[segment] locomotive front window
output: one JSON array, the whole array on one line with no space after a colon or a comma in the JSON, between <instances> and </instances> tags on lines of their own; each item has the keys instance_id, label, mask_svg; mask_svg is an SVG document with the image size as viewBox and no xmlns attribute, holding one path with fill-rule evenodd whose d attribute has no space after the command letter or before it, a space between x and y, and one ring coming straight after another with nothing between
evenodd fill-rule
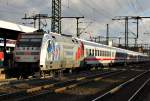
<instances>
[{"instance_id":1,"label":"locomotive front window","mask_svg":"<svg viewBox=\"0 0 150 101\"><path fill-rule=\"evenodd\" d=\"M42 38L41 40L41 38L33 38L35 39L29 38L23 38L18 41L20 42L17 42L17 46L20 47L41 47Z\"/></svg>"}]
</instances>

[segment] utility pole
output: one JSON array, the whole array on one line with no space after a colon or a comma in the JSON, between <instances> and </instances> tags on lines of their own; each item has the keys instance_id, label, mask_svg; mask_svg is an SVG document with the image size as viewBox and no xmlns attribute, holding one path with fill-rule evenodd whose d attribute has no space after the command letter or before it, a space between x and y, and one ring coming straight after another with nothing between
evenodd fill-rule
<instances>
[{"instance_id":1,"label":"utility pole","mask_svg":"<svg viewBox=\"0 0 150 101\"><path fill-rule=\"evenodd\" d=\"M77 33L77 37L79 37L81 33L79 31L79 19L83 18L85 17L76 17L77 24L76 31L77 29L76 35Z\"/></svg>"},{"instance_id":2,"label":"utility pole","mask_svg":"<svg viewBox=\"0 0 150 101\"><path fill-rule=\"evenodd\" d=\"M38 26L40 27L38 28L40 31L41 27L41 21L40 14L38 15L39 19L38 18L39 22L38 20L39 24Z\"/></svg>"},{"instance_id":3,"label":"utility pole","mask_svg":"<svg viewBox=\"0 0 150 101\"><path fill-rule=\"evenodd\" d=\"M125 18L126 24L126 34L125 32L126 36L126 46L125 46L127 50L128 46L128 17Z\"/></svg>"},{"instance_id":4,"label":"utility pole","mask_svg":"<svg viewBox=\"0 0 150 101\"><path fill-rule=\"evenodd\" d=\"M106 39L106 44L109 45L109 24L107 24L107 28Z\"/></svg>"},{"instance_id":5,"label":"utility pole","mask_svg":"<svg viewBox=\"0 0 150 101\"><path fill-rule=\"evenodd\" d=\"M120 43L122 42L120 42L121 38L121 37L117 38L119 39L119 47L121 44Z\"/></svg>"},{"instance_id":6,"label":"utility pole","mask_svg":"<svg viewBox=\"0 0 150 101\"><path fill-rule=\"evenodd\" d=\"M113 20L125 20L125 47L127 50L128 46L128 41L129 43L128 36L129 36L128 33L129 35L128 26L128 20L130 19L134 19L128 16L118 16L112 19Z\"/></svg>"},{"instance_id":7,"label":"utility pole","mask_svg":"<svg viewBox=\"0 0 150 101\"><path fill-rule=\"evenodd\" d=\"M37 14L33 16L29 17L27 17L26 13L24 18L21 19L29 20L30 19L34 21L34 28L36 28L36 20L38 20L38 28L40 31L41 27L41 19L44 19L48 17L48 15L46 14Z\"/></svg>"},{"instance_id":8,"label":"utility pole","mask_svg":"<svg viewBox=\"0 0 150 101\"><path fill-rule=\"evenodd\" d=\"M61 34L61 0L52 0L52 13L51 26L51 31L53 32L57 32L55 33Z\"/></svg>"},{"instance_id":9,"label":"utility pole","mask_svg":"<svg viewBox=\"0 0 150 101\"><path fill-rule=\"evenodd\" d=\"M77 22L77 30L76 28L77 31L76 33L78 38L80 36L79 33L79 18L76 18Z\"/></svg>"}]
</instances>

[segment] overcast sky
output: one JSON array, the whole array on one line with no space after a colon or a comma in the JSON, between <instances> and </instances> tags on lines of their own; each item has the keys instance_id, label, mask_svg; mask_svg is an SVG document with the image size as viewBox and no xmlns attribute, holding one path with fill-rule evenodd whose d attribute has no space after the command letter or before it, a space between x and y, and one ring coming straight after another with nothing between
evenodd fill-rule
<instances>
[{"instance_id":1,"label":"overcast sky","mask_svg":"<svg viewBox=\"0 0 150 101\"><path fill-rule=\"evenodd\" d=\"M106 24L109 24L110 28L110 36L120 37L124 37L124 21L115 21L111 20L117 16L150 16L150 8L149 3L150 5L150 0L62 0L62 16L82 16L86 17L84 19L80 19L80 23L79 26L83 32L84 33L80 36L85 38L89 38L89 34L86 33L91 33L91 36L105 36L106 34ZM24 17L25 12L28 16L33 16L31 15L41 13L44 14L49 14L51 17L51 0L0 0L0 20L4 20L13 22L21 24L24 23L30 23L31 21L32 20L26 21L25 21L20 18ZM139 32L140 33L138 41L140 43L150 43L148 40L150 38L150 34L143 34L146 33L150 33L150 20L148 19L143 19L138 22L140 23ZM75 35L76 33L76 20L74 19L63 19L62 22L62 32L66 34L70 34ZM136 25L135 20L130 20L129 23L129 32L136 33ZM47 20L48 25L46 29L50 29L50 20ZM129 34L131 38L132 37L136 37L133 34ZM32 25L26 24L30 27ZM44 20L43 23L47 23ZM134 40L130 40L131 43ZM123 39L122 42L124 42Z\"/></svg>"}]
</instances>

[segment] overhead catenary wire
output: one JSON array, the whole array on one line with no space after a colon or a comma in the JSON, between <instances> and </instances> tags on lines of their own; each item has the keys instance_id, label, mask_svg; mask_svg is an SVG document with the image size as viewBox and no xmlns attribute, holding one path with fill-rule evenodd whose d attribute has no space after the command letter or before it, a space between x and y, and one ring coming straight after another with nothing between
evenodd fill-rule
<instances>
[{"instance_id":1,"label":"overhead catenary wire","mask_svg":"<svg viewBox=\"0 0 150 101\"><path fill-rule=\"evenodd\" d=\"M112 19L112 14L108 13L110 12L108 11L107 10L102 8L101 6L97 6L97 5L95 6L100 7L98 9L93 6L92 7L93 1L90 1L90 4L87 0L87 2L81 1L82 3L96 12L98 12L96 14L100 16L103 16L110 19L111 17Z\"/></svg>"},{"instance_id":2,"label":"overhead catenary wire","mask_svg":"<svg viewBox=\"0 0 150 101\"><path fill-rule=\"evenodd\" d=\"M122 8L122 6L119 0L115 0L118 5L119 8Z\"/></svg>"}]
</instances>

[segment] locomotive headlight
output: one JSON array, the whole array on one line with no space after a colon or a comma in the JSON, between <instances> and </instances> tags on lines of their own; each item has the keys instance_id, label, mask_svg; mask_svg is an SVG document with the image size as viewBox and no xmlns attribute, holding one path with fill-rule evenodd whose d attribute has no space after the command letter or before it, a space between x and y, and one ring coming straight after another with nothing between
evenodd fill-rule
<instances>
[{"instance_id":1,"label":"locomotive headlight","mask_svg":"<svg viewBox=\"0 0 150 101\"><path fill-rule=\"evenodd\" d=\"M16 51L20 50L20 47L15 47L14 51L15 50L18 50Z\"/></svg>"},{"instance_id":2,"label":"locomotive headlight","mask_svg":"<svg viewBox=\"0 0 150 101\"><path fill-rule=\"evenodd\" d=\"M16 57L16 60L19 60L20 58L21 57Z\"/></svg>"},{"instance_id":3,"label":"locomotive headlight","mask_svg":"<svg viewBox=\"0 0 150 101\"><path fill-rule=\"evenodd\" d=\"M37 55L36 57L35 55L34 60L38 60L39 59Z\"/></svg>"},{"instance_id":4,"label":"locomotive headlight","mask_svg":"<svg viewBox=\"0 0 150 101\"><path fill-rule=\"evenodd\" d=\"M38 58L35 56L34 59L35 60Z\"/></svg>"}]
</instances>

